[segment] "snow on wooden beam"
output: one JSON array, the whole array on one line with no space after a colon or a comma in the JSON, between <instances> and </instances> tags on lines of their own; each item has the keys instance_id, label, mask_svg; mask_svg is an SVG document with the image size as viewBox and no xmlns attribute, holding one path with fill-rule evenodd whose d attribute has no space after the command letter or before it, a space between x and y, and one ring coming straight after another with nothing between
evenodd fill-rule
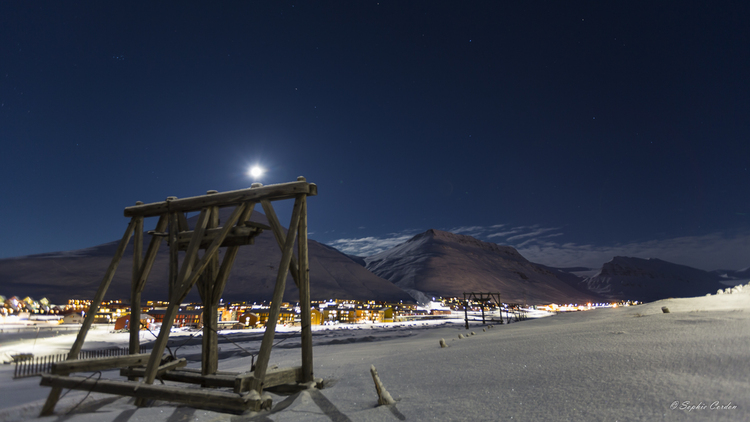
<instances>
[{"instance_id":1,"label":"snow on wooden beam","mask_svg":"<svg viewBox=\"0 0 750 422\"><path fill-rule=\"evenodd\" d=\"M297 195L302 194L313 196L317 195L317 185L306 182L303 178L298 178L298 181L264 186L254 187L238 190L170 200L154 203L133 206L125 208L124 213L126 217L140 216L147 217L157 216L169 212L185 212L198 211L206 207L218 206L222 207L236 205L245 202L263 199L275 200L294 199Z\"/></svg>"}]
</instances>

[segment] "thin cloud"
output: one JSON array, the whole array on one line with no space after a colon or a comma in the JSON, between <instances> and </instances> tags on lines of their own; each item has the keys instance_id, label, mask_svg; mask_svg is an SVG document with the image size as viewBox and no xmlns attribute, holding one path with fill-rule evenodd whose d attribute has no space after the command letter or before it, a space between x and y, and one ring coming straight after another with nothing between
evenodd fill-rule
<instances>
[{"instance_id":1,"label":"thin cloud","mask_svg":"<svg viewBox=\"0 0 750 422\"><path fill-rule=\"evenodd\" d=\"M513 234L519 233L522 230L515 229L513 230L506 231L504 232L500 232L488 235L487 234L487 238L500 237L504 237Z\"/></svg>"},{"instance_id":2,"label":"thin cloud","mask_svg":"<svg viewBox=\"0 0 750 422\"><path fill-rule=\"evenodd\" d=\"M459 234L468 234L466 233L480 234L486 231L487 228L480 226L460 226L462 227L457 227L447 230L452 233Z\"/></svg>"},{"instance_id":3,"label":"thin cloud","mask_svg":"<svg viewBox=\"0 0 750 422\"><path fill-rule=\"evenodd\" d=\"M512 241L525 238L528 237L536 237L547 232L557 230L556 228L539 228L529 233L525 233L517 235L507 238L508 241Z\"/></svg>"},{"instance_id":4,"label":"thin cloud","mask_svg":"<svg viewBox=\"0 0 750 422\"><path fill-rule=\"evenodd\" d=\"M371 236L359 238L343 238L328 242L328 245L333 247L346 254L360 256L370 256L384 251L399 245L409 240L414 236L413 231L398 233L392 233L382 237Z\"/></svg>"},{"instance_id":5,"label":"thin cloud","mask_svg":"<svg viewBox=\"0 0 750 422\"><path fill-rule=\"evenodd\" d=\"M747 251L750 250L750 233L746 232L732 235L717 232L700 236L687 236L668 239L652 240L604 246L588 244L562 243L545 240L538 240L532 244L517 245L517 250L530 261L556 267L567 267L580 266L599 268L615 256L626 256L644 258L656 258L678 264L685 265L705 270L726 269L739 269L747 266L750 261Z\"/></svg>"}]
</instances>

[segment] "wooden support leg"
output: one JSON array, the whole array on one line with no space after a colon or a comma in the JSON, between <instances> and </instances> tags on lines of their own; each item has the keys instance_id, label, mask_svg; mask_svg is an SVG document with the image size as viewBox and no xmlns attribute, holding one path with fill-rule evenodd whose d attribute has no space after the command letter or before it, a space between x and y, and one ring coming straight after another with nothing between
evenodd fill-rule
<instances>
[{"instance_id":1,"label":"wooden support leg","mask_svg":"<svg viewBox=\"0 0 750 422\"><path fill-rule=\"evenodd\" d=\"M214 287L218 273L218 256L210 259L206 268L201 275L198 281L198 288L203 304L203 329L201 363L201 371L202 375L214 375L218 369L218 315L217 306L220 298L213 295L214 291ZM212 229L218 227L219 223L218 207L211 207L211 214L208 221L207 228Z\"/></svg>"},{"instance_id":2,"label":"wooden support leg","mask_svg":"<svg viewBox=\"0 0 750 422\"><path fill-rule=\"evenodd\" d=\"M179 271L179 250L178 239L179 225L177 213L173 212L169 214L169 244L170 248L169 267L168 294L169 299L173 296L173 291L176 284Z\"/></svg>"},{"instance_id":3,"label":"wooden support leg","mask_svg":"<svg viewBox=\"0 0 750 422\"><path fill-rule=\"evenodd\" d=\"M468 331L469 328L468 311L468 301L465 297L464 301L465 319L465 327Z\"/></svg>"},{"instance_id":4,"label":"wooden support leg","mask_svg":"<svg viewBox=\"0 0 750 422\"><path fill-rule=\"evenodd\" d=\"M161 357L168 340L170 330L176 316L179 305L196 282L209 263L218 252L218 248L224 240L239 217L246 208L244 204L236 208L217 237L212 242L201 259L197 260L198 251L206 229L209 213L208 209L203 209L200 214L192 237L189 243L172 295L162 323L162 327L153 348L145 373L143 383L152 384L155 379ZM139 407L145 403L140 399L136 403Z\"/></svg>"},{"instance_id":5,"label":"wooden support leg","mask_svg":"<svg viewBox=\"0 0 750 422\"><path fill-rule=\"evenodd\" d=\"M288 273L292 255L294 243L299 224L302 202L298 196L293 207L292 218L285 242L280 263L271 305L264 335L256 362L256 367L254 373L254 377L258 384L253 387L258 393L262 393L262 384L266 372L275 333L275 329L285 288L285 283Z\"/></svg>"},{"instance_id":6,"label":"wooden support leg","mask_svg":"<svg viewBox=\"0 0 750 422\"><path fill-rule=\"evenodd\" d=\"M152 384L156 377L156 373L161 363L161 358L169 338L169 335L179 308L180 301L173 302L171 301L165 312L160 331L155 342L151 353L149 359L143 382L147 384ZM138 398L135 405L141 407L146 403L146 399L142 398Z\"/></svg>"},{"instance_id":7,"label":"wooden support leg","mask_svg":"<svg viewBox=\"0 0 750 422\"><path fill-rule=\"evenodd\" d=\"M170 267L170 302L164 315L161 328L153 347L143 382L147 384L152 384L156 376L156 372L161 361L161 357L168 341L169 335L182 299L187 293L192 285L183 287L182 282L190 274L198 253L200 242L202 238L207 224L208 210L204 208L200 214L195 228L194 235L189 244L184 261L177 277L175 285L171 284L174 275L172 265ZM173 241L170 250L176 246L176 225L170 224L170 237ZM146 403L142 397L136 400L136 406L142 406ZM174 216L171 216L170 221L174 221Z\"/></svg>"},{"instance_id":8,"label":"wooden support leg","mask_svg":"<svg viewBox=\"0 0 750 422\"><path fill-rule=\"evenodd\" d=\"M133 262L131 292L131 310L129 320L129 354L134 354L138 353L139 345L139 334L141 309L140 305L141 299L141 292L138 288L139 281L141 273L141 268L143 236L143 216L134 217L136 224L134 230Z\"/></svg>"},{"instance_id":9,"label":"wooden support leg","mask_svg":"<svg viewBox=\"0 0 750 422\"><path fill-rule=\"evenodd\" d=\"M138 354L140 351L140 340L141 296L146 281L155 261L158 250L163 238L160 236L152 236L145 258L138 269L134 289L131 293L131 309L130 324L129 328L130 332L129 354ZM160 233L166 229L168 222L168 216L161 216L154 231Z\"/></svg>"},{"instance_id":10,"label":"wooden support leg","mask_svg":"<svg viewBox=\"0 0 750 422\"><path fill-rule=\"evenodd\" d=\"M68 360L72 360L77 358L80 351L98 310L115 273L124 252L130 239L132 233L136 225L135 218L132 218L118 246L117 250L103 279L96 293L85 319L74 343L68 355ZM39 416L48 416L52 414L61 394L61 388L53 387Z\"/></svg>"},{"instance_id":11,"label":"wooden support leg","mask_svg":"<svg viewBox=\"0 0 750 422\"><path fill-rule=\"evenodd\" d=\"M270 201L266 200L262 200L261 203L275 238L280 249L283 250L285 240L283 229L273 208ZM297 263L294 257L292 255L290 266L290 272L297 287L300 288L300 284L298 278L298 274L299 272Z\"/></svg>"},{"instance_id":12,"label":"wooden support leg","mask_svg":"<svg viewBox=\"0 0 750 422\"><path fill-rule=\"evenodd\" d=\"M313 367L312 344L310 291L309 278L308 244L307 233L307 210L306 197L301 195L301 211L298 238L298 282L300 299L301 325L302 382L309 382L313 380Z\"/></svg>"}]
</instances>

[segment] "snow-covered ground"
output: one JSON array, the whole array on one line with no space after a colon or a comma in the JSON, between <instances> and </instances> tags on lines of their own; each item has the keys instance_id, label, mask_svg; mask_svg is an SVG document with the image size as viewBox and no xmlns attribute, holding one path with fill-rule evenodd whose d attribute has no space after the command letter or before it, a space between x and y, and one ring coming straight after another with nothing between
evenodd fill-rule
<instances>
[{"instance_id":1,"label":"snow-covered ground","mask_svg":"<svg viewBox=\"0 0 750 422\"><path fill-rule=\"evenodd\" d=\"M0 421L42 420L135 422L142 421L315 421L466 420L559 421L750 420L750 284L739 293L664 300L644 305L570 313L489 328L474 323L468 331L462 323L424 322L358 327L320 327L314 333L314 374L326 381L324 390L306 390L290 396L274 396L273 410L242 415L225 414L162 402L143 409L133 406L133 398L93 394L73 390L60 401L52 418L36 417L50 388L38 386L39 378L12 380L13 365L0 365ZM237 344L222 342L220 370L246 371L252 361L237 345L250 352L257 351L261 333L244 331L230 335ZM270 363L281 367L299 365L299 342L296 336L275 346ZM93 331L85 349L125 344L128 335ZM374 364L386 388L397 401L393 406L379 406L369 368ZM40 348L66 351L73 335L37 340L33 350L40 355ZM199 345L186 344L177 350L177 356L190 358L199 354ZM173 349L190 338L187 332L173 338ZM120 378L114 371L102 374L107 378ZM14 346L19 350L31 346L25 341ZM439 347L440 338L445 338L448 348ZM189 366L198 368L199 362L192 361ZM671 313L661 312L665 305Z\"/></svg>"}]
</instances>

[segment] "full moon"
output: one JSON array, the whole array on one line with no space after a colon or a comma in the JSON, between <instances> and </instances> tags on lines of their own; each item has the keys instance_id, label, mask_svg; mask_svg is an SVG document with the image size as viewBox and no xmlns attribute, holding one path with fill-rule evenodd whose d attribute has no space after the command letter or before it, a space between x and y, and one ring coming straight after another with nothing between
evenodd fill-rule
<instances>
[{"instance_id":1,"label":"full moon","mask_svg":"<svg viewBox=\"0 0 750 422\"><path fill-rule=\"evenodd\" d=\"M248 174L253 178L256 179L263 175L264 171L264 169L258 166L254 166L249 170Z\"/></svg>"}]
</instances>

